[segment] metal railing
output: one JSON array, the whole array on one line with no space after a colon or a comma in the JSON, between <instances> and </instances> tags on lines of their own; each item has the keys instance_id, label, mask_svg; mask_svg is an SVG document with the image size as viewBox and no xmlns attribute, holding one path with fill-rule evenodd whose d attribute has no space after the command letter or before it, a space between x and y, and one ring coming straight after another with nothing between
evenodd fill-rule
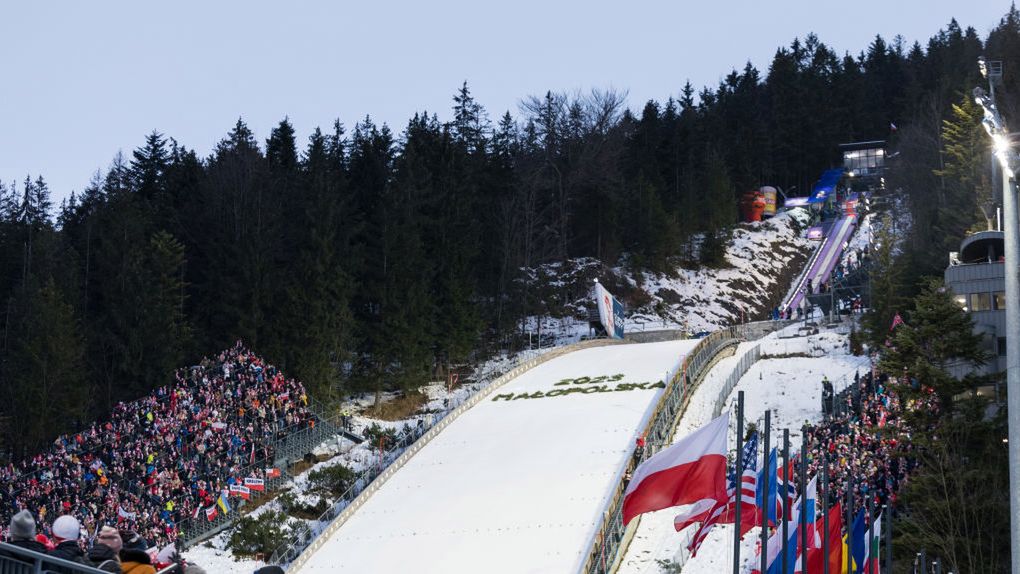
<instances>
[{"instance_id":1,"label":"metal railing","mask_svg":"<svg viewBox=\"0 0 1020 574\"><path fill-rule=\"evenodd\" d=\"M304 522L289 535L290 540L275 550L269 560L268 564L283 564L290 563L338 517L353 501L409 447L428 430L424 426L420 427L409 427L409 432L402 432L395 437L393 447L380 451L377 460L360 472L347 490L324 512L312 522Z\"/></svg>"},{"instance_id":2,"label":"metal railing","mask_svg":"<svg viewBox=\"0 0 1020 574\"><path fill-rule=\"evenodd\" d=\"M103 571L91 566L65 560L9 544L0 542L0 574L46 574L55 572L75 574L105 574Z\"/></svg>"},{"instance_id":3,"label":"metal railing","mask_svg":"<svg viewBox=\"0 0 1020 574\"><path fill-rule=\"evenodd\" d=\"M743 355L728 377L722 389L716 399L713 411L713 418L720 416L726 401L740 380L747 372L751 366L761 359L760 345L756 345Z\"/></svg>"},{"instance_id":4,"label":"metal railing","mask_svg":"<svg viewBox=\"0 0 1020 574\"><path fill-rule=\"evenodd\" d=\"M282 429L272 443L270 458L262 458L236 472L239 477L249 476L257 470L263 470L268 467L277 467L280 471L280 476L265 479L265 493L271 493L292 477L287 471L288 463L302 457L331 436L339 432L338 416L328 417L315 410L321 406L311 400L307 407L313 415L315 422L314 426L293 425ZM189 517L179 522L178 527L181 548L187 548L229 527L239 515L238 511L248 504L245 500L239 500L232 504L235 508L231 514L219 514L212 520L208 520L205 516Z\"/></svg>"},{"instance_id":5,"label":"metal railing","mask_svg":"<svg viewBox=\"0 0 1020 574\"><path fill-rule=\"evenodd\" d=\"M386 480L442 430L461 414L488 396L492 391L537 365L572 351L626 342L610 339L598 339L585 341L548 350L543 355L532 352L518 356L502 374L490 372L474 394L453 404L433 418L431 426L414 427L414 438L405 445L398 445L381 457L380 463L366 473L325 512L315 521L304 524L291 534L291 540L276 550L271 557L269 563L278 564L291 564L291 568L299 569L309 552L321 546L323 540L334 532L384 484Z\"/></svg>"},{"instance_id":6,"label":"metal railing","mask_svg":"<svg viewBox=\"0 0 1020 574\"><path fill-rule=\"evenodd\" d=\"M705 337L685 358L680 368L669 383L655 408L644 433L649 446L668 444L685 409L691 393L707 372L720 351L743 340L754 340L793 323L789 321L761 321L720 329ZM646 448L641 457L635 456L618 473L616 486L604 510L601 525L591 538L588 545L589 551L580 571L587 574L606 574L614 570L617 560L621 558L621 552L626 532L622 519L623 496L627 485L625 477L644 459L652 454L652 448Z\"/></svg>"}]
</instances>

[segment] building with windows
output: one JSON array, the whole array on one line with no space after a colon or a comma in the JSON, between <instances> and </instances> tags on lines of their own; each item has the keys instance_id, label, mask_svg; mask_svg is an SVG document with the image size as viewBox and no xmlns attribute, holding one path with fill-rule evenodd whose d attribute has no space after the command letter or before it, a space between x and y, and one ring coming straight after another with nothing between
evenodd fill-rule
<instances>
[{"instance_id":1,"label":"building with windows","mask_svg":"<svg viewBox=\"0 0 1020 574\"><path fill-rule=\"evenodd\" d=\"M969 236L961 242L960 251L950 253L950 264L944 272L945 283L952 292L956 302L971 315L975 325L975 331L983 335L988 345L987 349L995 359L985 366L984 372L1000 372L1006 369L1005 343L1004 246L1003 232L999 231L983 231Z\"/></svg>"},{"instance_id":2,"label":"building with windows","mask_svg":"<svg viewBox=\"0 0 1020 574\"><path fill-rule=\"evenodd\" d=\"M871 141L840 144L839 148L843 157L843 167L848 178L847 187L854 191L877 191L885 188L884 178L886 163L885 140L879 140Z\"/></svg>"}]
</instances>

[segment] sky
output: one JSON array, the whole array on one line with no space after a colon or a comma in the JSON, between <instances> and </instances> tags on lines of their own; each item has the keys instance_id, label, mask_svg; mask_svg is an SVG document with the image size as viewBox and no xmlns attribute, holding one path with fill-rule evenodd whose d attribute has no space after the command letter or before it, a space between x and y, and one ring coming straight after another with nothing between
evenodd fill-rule
<instances>
[{"instance_id":1,"label":"sky","mask_svg":"<svg viewBox=\"0 0 1020 574\"><path fill-rule=\"evenodd\" d=\"M639 112L646 100L675 97L688 79L697 88L716 85L728 73L750 61L765 75L776 49L813 32L840 55L865 50L877 33L889 41L898 34L923 44L955 17L962 27L974 26L982 40L1008 11L1011 0L784 0L632 1L524 0L498 3L484 0L235 2L39 1L0 0L0 181L8 183L42 175L49 183L55 202L86 186L96 170L105 171L119 150L128 157L154 129L207 156L241 116L262 142L285 116L294 124L301 149L316 125L327 130L338 117L349 130L367 115L400 133L414 113L425 110L449 121L453 95L465 80L476 100L496 119L506 111L518 117L520 100L529 95L611 88L628 93L627 106Z\"/></svg>"}]
</instances>

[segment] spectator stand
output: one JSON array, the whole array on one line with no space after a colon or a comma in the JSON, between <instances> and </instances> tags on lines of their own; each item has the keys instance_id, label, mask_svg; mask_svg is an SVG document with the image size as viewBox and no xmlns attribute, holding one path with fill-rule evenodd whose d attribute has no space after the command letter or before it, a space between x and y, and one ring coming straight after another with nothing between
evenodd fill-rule
<instances>
[{"instance_id":1,"label":"spectator stand","mask_svg":"<svg viewBox=\"0 0 1020 574\"><path fill-rule=\"evenodd\" d=\"M308 408L314 415L315 425L310 427L303 425L294 425L279 432L271 450L273 456L269 459L260 459L242 469L238 474L241 478L253 476L265 479L265 493L248 501L241 499L231 503L235 510L228 514L218 513L214 520L209 520L204 516L190 517L183 520L179 526L179 535L180 547L188 548L209 538L230 527L243 507L260 503L293 477L288 471L290 465L301 460L316 447L332 436L339 434L357 443L363 442L364 438L341 430L338 415L328 418L321 414L323 410L321 405L313 399L309 398ZM265 468L277 468L281 471L279 476L271 478L265 476Z\"/></svg>"}]
</instances>

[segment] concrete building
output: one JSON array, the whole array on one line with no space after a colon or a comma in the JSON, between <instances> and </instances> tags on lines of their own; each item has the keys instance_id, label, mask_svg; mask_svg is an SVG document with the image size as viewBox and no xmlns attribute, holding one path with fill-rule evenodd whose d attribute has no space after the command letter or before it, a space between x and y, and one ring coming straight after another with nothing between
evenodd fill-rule
<instances>
[{"instance_id":1,"label":"concrete building","mask_svg":"<svg viewBox=\"0 0 1020 574\"><path fill-rule=\"evenodd\" d=\"M1002 231L984 231L969 236L961 242L960 251L950 253L950 264L945 271L944 278L956 301L973 319L976 331L985 337L987 349L995 359L989 362L983 370L988 373L1004 371L1006 367L1004 273L1003 250L1004 240Z\"/></svg>"}]
</instances>

